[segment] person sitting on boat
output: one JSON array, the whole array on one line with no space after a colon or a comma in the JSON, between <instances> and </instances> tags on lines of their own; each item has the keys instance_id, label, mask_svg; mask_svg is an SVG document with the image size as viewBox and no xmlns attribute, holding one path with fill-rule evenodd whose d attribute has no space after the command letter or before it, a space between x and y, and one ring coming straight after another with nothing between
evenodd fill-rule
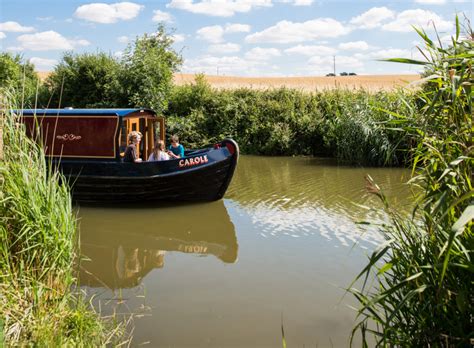
<instances>
[{"instance_id":1,"label":"person sitting on boat","mask_svg":"<svg viewBox=\"0 0 474 348\"><path fill-rule=\"evenodd\" d=\"M171 144L168 149L168 153L170 157L175 159L184 157L184 147L180 144L179 143L179 138L176 134L171 137Z\"/></svg>"},{"instance_id":2,"label":"person sitting on boat","mask_svg":"<svg viewBox=\"0 0 474 348\"><path fill-rule=\"evenodd\" d=\"M137 131L133 131L128 134L128 140L129 144L126 149L124 155L123 161L126 162L133 162L137 163L142 162L142 159L138 157L138 156L137 146L141 140L142 134Z\"/></svg>"},{"instance_id":3,"label":"person sitting on boat","mask_svg":"<svg viewBox=\"0 0 474 348\"><path fill-rule=\"evenodd\" d=\"M165 152L165 146L163 140L158 140L155 144L153 151L150 155L148 159L149 163L151 161L158 161L169 160L170 156Z\"/></svg>"}]
</instances>

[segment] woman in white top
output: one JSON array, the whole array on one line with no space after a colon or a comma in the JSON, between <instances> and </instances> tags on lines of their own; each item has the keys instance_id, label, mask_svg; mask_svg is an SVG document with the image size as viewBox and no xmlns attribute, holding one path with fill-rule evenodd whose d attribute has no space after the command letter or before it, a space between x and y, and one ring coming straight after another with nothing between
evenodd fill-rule
<instances>
[{"instance_id":1,"label":"woman in white top","mask_svg":"<svg viewBox=\"0 0 474 348\"><path fill-rule=\"evenodd\" d=\"M148 159L148 161L158 161L169 160L170 158L168 154L164 151L164 143L161 139L155 143L155 145L153 151L150 155Z\"/></svg>"}]
</instances>

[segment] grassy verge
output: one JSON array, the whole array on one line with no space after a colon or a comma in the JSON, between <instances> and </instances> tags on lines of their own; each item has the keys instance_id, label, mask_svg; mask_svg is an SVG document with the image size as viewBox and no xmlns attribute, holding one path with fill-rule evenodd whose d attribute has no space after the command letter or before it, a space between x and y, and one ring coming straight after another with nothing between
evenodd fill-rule
<instances>
[{"instance_id":1,"label":"grassy verge","mask_svg":"<svg viewBox=\"0 0 474 348\"><path fill-rule=\"evenodd\" d=\"M77 250L76 221L72 210L70 193L67 185L60 185L61 175L51 170L47 164L43 149L27 137L23 127L18 118L6 110L0 121L3 135L3 157L0 161L0 323L3 328L2 334L5 345L74 346L100 346L113 342L120 336L121 328L113 328L115 323L103 321L83 300L80 294L72 294L71 289L75 281L73 273L73 264ZM3 91L2 104L8 109L11 103Z\"/></svg>"}]
</instances>

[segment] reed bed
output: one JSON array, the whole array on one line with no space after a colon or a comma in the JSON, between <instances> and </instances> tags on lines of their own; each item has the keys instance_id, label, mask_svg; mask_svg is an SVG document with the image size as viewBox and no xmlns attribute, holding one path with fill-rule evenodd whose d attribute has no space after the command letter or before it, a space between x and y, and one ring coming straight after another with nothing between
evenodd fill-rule
<instances>
[{"instance_id":1,"label":"reed bed","mask_svg":"<svg viewBox=\"0 0 474 348\"><path fill-rule=\"evenodd\" d=\"M420 62L403 59L392 59L397 62L424 65L426 73L425 86L417 93L421 102L420 115L416 122L399 113L396 127L403 129L415 139L417 146L412 149L413 178L411 182L418 187L419 197L411 218L399 216L390 206L379 187L368 176L368 191L380 197L392 223L381 230L387 241L371 255L367 264L355 279L364 283L361 288L350 287L349 291L359 300L358 321L353 333L360 332L363 338L363 345L367 346L367 336L372 334L378 347L472 347L474 343L474 276L474 233L472 229L474 214L474 192L472 184L474 169L473 120L473 89L474 35L470 26L466 26L466 35L462 39L459 21L456 17L457 33L448 47L443 47L441 43L431 39L422 31L418 31L425 44L426 62Z\"/></svg>"},{"instance_id":2,"label":"reed bed","mask_svg":"<svg viewBox=\"0 0 474 348\"><path fill-rule=\"evenodd\" d=\"M18 117L9 111L14 104L13 96L2 90L2 103L7 110L2 114L0 127L3 134L3 157L0 162L0 315L4 341L7 346L25 345L50 346L94 346L103 345L116 341L123 331L120 326L113 327L116 323L106 322L85 303L82 294L71 292L74 284L73 264L77 256L78 239L76 221L72 206L70 192L62 176L47 163L43 148L26 136L25 130Z\"/></svg>"}]
</instances>

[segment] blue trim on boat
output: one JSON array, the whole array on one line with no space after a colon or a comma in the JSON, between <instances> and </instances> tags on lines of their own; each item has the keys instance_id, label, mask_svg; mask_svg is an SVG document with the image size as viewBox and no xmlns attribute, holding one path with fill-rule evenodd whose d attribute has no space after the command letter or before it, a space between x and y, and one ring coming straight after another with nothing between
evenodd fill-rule
<instances>
[{"instance_id":1,"label":"blue trim on boat","mask_svg":"<svg viewBox=\"0 0 474 348\"><path fill-rule=\"evenodd\" d=\"M123 108L124 109L34 109L12 110L13 113L18 114L28 115L49 116L113 116L124 117L130 114L135 113L139 113L141 112L156 115L155 111L150 109L142 108L131 108L127 109Z\"/></svg>"}]
</instances>

